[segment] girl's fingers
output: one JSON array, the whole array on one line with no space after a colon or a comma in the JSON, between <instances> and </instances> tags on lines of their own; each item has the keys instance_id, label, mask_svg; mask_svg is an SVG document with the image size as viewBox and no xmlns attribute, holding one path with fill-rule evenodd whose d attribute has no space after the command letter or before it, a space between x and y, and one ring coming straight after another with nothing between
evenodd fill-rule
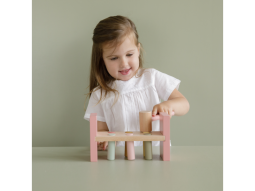
<instances>
[{"instance_id":1,"label":"girl's fingers","mask_svg":"<svg viewBox=\"0 0 255 191\"><path fill-rule=\"evenodd\" d=\"M106 142L97 142L97 146L98 150L106 150L108 146L108 141L104 141ZM117 143L115 140L115 145L116 147L116 143Z\"/></svg>"},{"instance_id":2,"label":"girl's fingers","mask_svg":"<svg viewBox=\"0 0 255 191\"><path fill-rule=\"evenodd\" d=\"M103 149L105 150L108 145L108 144L107 140L105 143L104 141Z\"/></svg>"},{"instance_id":3,"label":"girl's fingers","mask_svg":"<svg viewBox=\"0 0 255 191\"><path fill-rule=\"evenodd\" d=\"M152 115L155 116L157 113L157 108L155 106L152 111Z\"/></svg>"},{"instance_id":4,"label":"girl's fingers","mask_svg":"<svg viewBox=\"0 0 255 191\"><path fill-rule=\"evenodd\" d=\"M101 151L102 149L103 151L103 142L97 142L97 149Z\"/></svg>"}]
</instances>

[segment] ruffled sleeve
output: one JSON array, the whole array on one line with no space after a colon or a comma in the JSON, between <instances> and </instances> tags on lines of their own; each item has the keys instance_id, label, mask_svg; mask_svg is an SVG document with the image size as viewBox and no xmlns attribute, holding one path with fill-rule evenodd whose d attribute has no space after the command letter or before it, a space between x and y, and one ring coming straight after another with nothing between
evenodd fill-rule
<instances>
[{"instance_id":1,"label":"ruffled sleeve","mask_svg":"<svg viewBox=\"0 0 255 191\"><path fill-rule=\"evenodd\" d=\"M97 93L99 92L93 92L91 95L84 117L84 119L89 121L90 117L90 114L93 113L97 113L97 120L99 121L106 122L103 109L101 103L98 103L99 99L99 95Z\"/></svg>"},{"instance_id":2,"label":"ruffled sleeve","mask_svg":"<svg viewBox=\"0 0 255 191\"><path fill-rule=\"evenodd\" d=\"M154 80L155 87L159 96L159 98L163 100L164 101L168 100L168 99L175 88L178 90L180 85L180 80L174 77L167 74L161 72L155 69L152 69L152 74L154 78L155 82Z\"/></svg>"}]
</instances>

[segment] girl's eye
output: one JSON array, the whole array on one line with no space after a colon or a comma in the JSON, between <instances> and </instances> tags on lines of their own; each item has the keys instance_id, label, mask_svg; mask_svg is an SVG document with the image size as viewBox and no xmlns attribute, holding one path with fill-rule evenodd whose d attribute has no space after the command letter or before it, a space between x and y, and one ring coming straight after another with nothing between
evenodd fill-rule
<instances>
[{"instance_id":1,"label":"girl's eye","mask_svg":"<svg viewBox=\"0 0 255 191\"><path fill-rule=\"evenodd\" d=\"M116 60L118 58L116 57L112 58L110 59L112 60ZM127 56L131 57L133 54L128 54Z\"/></svg>"}]
</instances>

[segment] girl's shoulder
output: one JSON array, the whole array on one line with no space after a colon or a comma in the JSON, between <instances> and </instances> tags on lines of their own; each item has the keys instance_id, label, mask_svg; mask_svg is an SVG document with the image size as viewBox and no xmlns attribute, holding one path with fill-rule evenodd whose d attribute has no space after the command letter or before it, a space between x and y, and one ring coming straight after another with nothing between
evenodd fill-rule
<instances>
[{"instance_id":1,"label":"girl's shoulder","mask_svg":"<svg viewBox=\"0 0 255 191\"><path fill-rule=\"evenodd\" d=\"M103 89L98 86L97 87L93 89L91 96L92 97L93 95L93 98L97 100L101 100L101 98L107 98L117 95L111 91L109 91L105 92L107 91ZM108 87L110 87L114 89L111 84L108 84Z\"/></svg>"},{"instance_id":2,"label":"girl's shoulder","mask_svg":"<svg viewBox=\"0 0 255 191\"><path fill-rule=\"evenodd\" d=\"M154 75L157 70L153 68L143 68L139 69L139 70L136 75L138 77L149 77Z\"/></svg>"},{"instance_id":3,"label":"girl's shoulder","mask_svg":"<svg viewBox=\"0 0 255 191\"><path fill-rule=\"evenodd\" d=\"M100 86L98 86L94 88L91 94L91 98L93 96L94 99L98 99L100 96L99 97L101 90L99 87Z\"/></svg>"},{"instance_id":4,"label":"girl's shoulder","mask_svg":"<svg viewBox=\"0 0 255 191\"><path fill-rule=\"evenodd\" d=\"M150 81L154 79L157 72L159 72L159 71L153 68L143 68L141 69L140 69L136 76L139 77L141 77L141 80L144 81Z\"/></svg>"},{"instance_id":5,"label":"girl's shoulder","mask_svg":"<svg viewBox=\"0 0 255 191\"><path fill-rule=\"evenodd\" d=\"M129 80L129 83L128 81L123 83L123 81L120 85L118 84L121 90L123 89L124 92L132 91L140 89L144 89L146 87L153 85L155 80L155 71L157 71L153 68L141 68L132 79Z\"/></svg>"},{"instance_id":6,"label":"girl's shoulder","mask_svg":"<svg viewBox=\"0 0 255 191\"><path fill-rule=\"evenodd\" d=\"M149 76L153 78L163 77L170 76L169 74L162 72L154 68L144 68L143 70L142 68L140 73L143 74L147 74L147 76L151 75Z\"/></svg>"}]
</instances>

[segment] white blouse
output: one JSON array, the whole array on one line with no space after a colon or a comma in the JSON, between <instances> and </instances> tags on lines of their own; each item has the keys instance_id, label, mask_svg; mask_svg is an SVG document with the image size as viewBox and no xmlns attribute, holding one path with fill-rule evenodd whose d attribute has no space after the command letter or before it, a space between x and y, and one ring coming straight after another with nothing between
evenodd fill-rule
<instances>
[{"instance_id":1,"label":"white blouse","mask_svg":"<svg viewBox=\"0 0 255 191\"><path fill-rule=\"evenodd\" d=\"M109 131L140 131L139 116L139 111L151 111L155 105L160 103L160 99L164 101L168 100L169 97L175 88L178 90L181 81L171 76L152 68L148 68L150 69L145 69L144 73L140 76L142 69L139 70L136 76L127 81L115 80L110 86L119 91L119 96L117 102L115 99L115 94L111 92L107 96L103 101L97 104L100 99L100 90L97 90L91 94L87 109L83 118L89 121L90 115L92 113L97 113L97 120L99 121L106 122L108 127ZM152 131L160 131L159 121L152 121ZM143 145L142 141L134 141L134 146L141 146ZM116 146L123 146L125 145L124 141L117 141ZM153 141L152 144L154 146L159 146L160 141Z\"/></svg>"}]
</instances>

